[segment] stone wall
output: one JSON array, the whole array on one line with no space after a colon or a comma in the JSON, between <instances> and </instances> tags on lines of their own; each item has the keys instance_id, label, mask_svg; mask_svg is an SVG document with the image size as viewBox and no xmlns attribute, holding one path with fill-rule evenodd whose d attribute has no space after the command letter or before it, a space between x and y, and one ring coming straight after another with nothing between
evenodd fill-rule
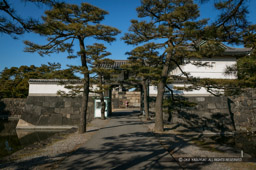
<instances>
[{"instance_id":1,"label":"stone wall","mask_svg":"<svg viewBox=\"0 0 256 170\"><path fill-rule=\"evenodd\" d=\"M128 107L131 108L139 108L140 106L140 92L112 92L112 107L113 109L122 108L126 108L126 102L128 102Z\"/></svg>"},{"instance_id":2,"label":"stone wall","mask_svg":"<svg viewBox=\"0 0 256 170\"><path fill-rule=\"evenodd\" d=\"M213 132L241 131L256 131L256 89L247 90L239 96L227 97L199 96L181 97L176 97L175 100L176 102L172 105L168 105L169 107L164 107L164 120L166 123L175 124L178 126L197 131L203 131L207 130ZM150 103L150 109L151 113L155 113L155 98L151 98Z\"/></svg>"},{"instance_id":3,"label":"stone wall","mask_svg":"<svg viewBox=\"0 0 256 170\"><path fill-rule=\"evenodd\" d=\"M21 119L25 120L25 121L34 125L44 126L47 125L59 125L57 126L64 125L79 125L82 99L81 97L70 98L66 97L41 96L29 96L27 99L24 114L22 114ZM87 120L89 122L93 119L94 115L94 100L95 99L89 98Z\"/></svg>"},{"instance_id":4,"label":"stone wall","mask_svg":"<svg viewBox=\"0 0 256 170\"><path fill-rule=\"evenodd\" d=\"M197 97L191 97L193 96L188 97L176 96L175 99L175 103L164 108L164 121L168 124L176 124L180 127L197 131L204 131L206 130L216 132L231 131L234 129L233 122L230 116L228 105L227 101L228 101L226 97L213 97L209 96L201 97L203 96ZM154 108L151 107L155 105L155 100L151 98L150 110L154 112Z\"/></svg>"},{"instance_id":5,"label":"stone wall","mask_svg":"<svg viewBox=\"0 0 256 170\"><path fill-rule=\"evenodd\" d=\"M234 120L238 130L255 131L256 131L256 89L245 89L241 95L237 96L229 97L230 101L231 112L234 116Z\"/></svg>"},{"instance_id":6,"label":"stone wall","mask_svg":"<svg viewBox=\"0 0 256 170\"><path fill-rule=\"evenodd\" d=\"M0 102L0 116L17 117L21 117L19 116L23 114L25 109L26 99L22 98L4 98L6 99L1 99Z\"/></svg>"}]
</instances>

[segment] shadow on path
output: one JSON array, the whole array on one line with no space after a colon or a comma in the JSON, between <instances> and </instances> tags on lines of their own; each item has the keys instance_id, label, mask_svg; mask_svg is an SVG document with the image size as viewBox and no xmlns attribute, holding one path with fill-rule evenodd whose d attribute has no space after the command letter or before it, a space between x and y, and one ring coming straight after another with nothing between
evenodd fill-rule
<instances>
[{"instance_id":1,"label":"shadow on path","mask_svg":"<svg viewBox=\"0 0 256 170\"><path fill-rule=\"evenodd\" d=\"M93 137L88 143L76 151L69 157L62 162L59 168L62 169L71 169L75 167L79 169L83 169L85 167L89 169L158 169L179 169L179 166L163 148L152 134L147 129L143 124L138 118L139 112L118 111L120 112L114 112L110 118L111 119L108 125L103 128L96 134Z\"/></svg>"},{"instance_id":2,"label":"shadow on path","mask_svg":"<svg viewBox=\"0 0 256 170\"><path fill-rule=\"evenodd\" d=\"M165 148L159 143L161 143L143 124L138 117L139 113L137 112L120 111L115 113L114 112L106 126L100 129L94 134L90 140L73 152L60 154L53 157L44 156L37 158L10 164L0 167L1 168L24 169L31 169L39 167L44 164L44 168L53 169L127 169L183 169L180 165L167 151L174 152L190 145L189 143L182 138L176 136L169 145L169 148ZM190 166L189 168L201 169L208 164L202 164L198 163Z\"/></svg>"}]
</instances>

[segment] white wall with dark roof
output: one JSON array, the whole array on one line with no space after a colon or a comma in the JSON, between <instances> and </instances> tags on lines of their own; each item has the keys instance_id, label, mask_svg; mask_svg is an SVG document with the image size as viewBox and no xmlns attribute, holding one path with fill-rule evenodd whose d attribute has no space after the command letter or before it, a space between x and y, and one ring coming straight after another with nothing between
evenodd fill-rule
<instances>
[{"instance_id":1,"label":"white wall with dark roof","mask_svg":"<svg viewBox=\"0 0 256 170\"><path fill-rule=\"evenodd\" d=\"M34 83L29 85L29 96L57 96L57 92L59 91L63 91L67 93L70 91L69 89L65 88L65 85L58 85L57 83L55 84L41 84L43 83L38 84Z\"/></svg>"},{"instance_id":2,"label":"white wall with dark roof","mask_svg":"<svg viewBox=\"0 0 256 170\"><path fill-rule=\"evenodd\" d=\"M29 96L58 96L58 91L62 91L68 94L71 90L67 88L65 88L65 86L70 85L82 85L80 80L72 80L70 81L76 84L72 84L66 83L71 80L67 80L51 79L32 79L30 80L29 81ZM94 85L89 89L93 91L94 90L98 88L96 87L98 86ZM92 96L97 96L97 94L93 93L88 94Z\"/></svg>"},{"instance_id":3,"label":"white wall with dark roof","mask_svg":"<svg viewBox=\"0 0 256 170\"><path fill-rule=\"evenodd\" d=\"M175 95L190 96L213 96L212 94L208 92L206 88L202 87L200 88L187 91L188 90L178 90L175 88L187 88L191 86L192 86L192 84L188 84L182 83L184 84L169 84L168 87L173 90L173 94ZM157 96L157 86L155 86L151 85L150 87L149 85L149 96ZM225 93L221 90L215 89L217 93L217 91L221 94ZM171 95L167 88L165 94L167 95Z\"/></svg>"},{"instance_id":4,"label":"white wall with dark roof","mask_svg":"<svg viewBox=\"0 0 256 170\"><path fill-rule=\"evenodd\" d=\"M186 63L188 64L181 65L181 69L185 72L189 74L190 76L200 78L220 79L236 79L236 76L234 75L226 75L225 72L227 66L231 66L235 64L236 64L236 57L215 57L213 58L209 58L197 59L199 58L184 59L184 63ZM170 74L179 76L182 75L181 70L180 72L179 68L177 68L170 73ZM208 63L207 66L199 66L192 64L195 63ZM190 63L188 63L186 62L190 61Z\"/></svg>"}]
</instances>

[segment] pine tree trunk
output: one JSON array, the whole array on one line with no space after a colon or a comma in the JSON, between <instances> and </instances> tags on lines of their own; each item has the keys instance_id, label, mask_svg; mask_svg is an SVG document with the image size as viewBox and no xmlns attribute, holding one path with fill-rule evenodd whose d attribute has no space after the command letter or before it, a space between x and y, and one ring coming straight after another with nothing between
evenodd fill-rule
<instances>
[{"instance_id":1,"label":"pine tree trunk","mask_svg":"<svg viewBox=\"0 0 256 170\"><path fill-rule=\"evenodd\" d=\"M79 128L79 133L85 133L86 131L87 116L87 112L89 96L89 73L86 58L86 56L84 52L85 51L84 40L82 37L78 37L79 39L80 48L81 54L81 60L82 66L84 73L84 81L83 92L82 103L81 116Z\"/></svg>"},{"instance_id":2,"label":"pine tree trunk","mask_svg":"<svg viewBox=\"0 0 256 170\"><path fill-rule=\"evenodd\" d=\"M103 92L102 83L103 79L102 81L102 76L100 76L100 93L101 107L101 119L104 120L105 118L105 109L106 105L104 101L104 96Z\"/></svg>"},{"instance_id":3,"label":"pine tree trunk","mask_svg":"<svg viewBox=\"0 0 256 170\"><path fill-rule=\"evenodd\" d=\"M84 82L85 80L84 84L82 102L81 116L79 129L79 133L85 133L86 131L87 115L88 102L89 96L89 73L88 75L84 74Z\"/></svg>"},{"instance_id":4,"label":"pine tree trunk","mask_svg":"<svg viewBox=\"0 0 256 170\"><path fill-rule=\"evenodd\" d=\"M148 93L147 80L143 80L142 83L143 90L144 92L143 96L144 100L144 106L145 116L146 120L149 120L149 109L148 105L149 107L148 102Z\"/></svg>"},{"instance_id":5,"label":"pine tree trunk","mask_svg":"<svg viewBox=\"0 0 256 170\"><path fill-rule=\"evenodd\" d=\"M158 132L163 132L163 109L162 111L163 102L164 88L165 90L164 86L164 82L161 77L161 81L158 84L157 88L158 90L155 106L156 115L155 124L155 131Z\"/></svg>"},{"instance_id":6,"label":"pine tree trunk","mask_svg":"<svg viewBox=\"0 0 256 170\"><path fill-rule=\"evenodd\" d=\"M112 113L112 87L110 87L109 92L109 96L108 109L109 112L108 112L111 117Z\"/></svg>"},{"instance_id":7,"label":"pine tree trunk","mask_svg":"<svg viewBox=\"0 0 256 170\"><path fill-rule=\"evenodd\" d=\"M104 101L104 97L103 93L100 93L101 107L101 119L104 120L105 118L105 111L106 105Z\"/></svg>"},{"instance_id":8,"label":"pine tree trunk","mask_svg":"<svg viewBox=\"0 0 256 170\"><path fill-rule=\"evenodd\" d=\"M164 128L163 119L163 99L165 90L165 86L167 81L170 65L170 63L171 55L169 54L168 53L162 71L160 81L158 84L157 89L158 91L155 106L156 115L155 124L155 131L158 132L163 132Z\"/></svg>"},{"instance_id":9,"label":"pine tree trunk","mask_svg":"<svg viewBox=\"0 0 256 170\"><path fill-rule=\"evenodd\" d=\"M140 95L140 115L143 115L144 105L143 107L144 104L144 100L143 102L144 98L143 95L144 97L144 93L142 85L140 87L141 94Z\"/></svg>"}]
</instances>

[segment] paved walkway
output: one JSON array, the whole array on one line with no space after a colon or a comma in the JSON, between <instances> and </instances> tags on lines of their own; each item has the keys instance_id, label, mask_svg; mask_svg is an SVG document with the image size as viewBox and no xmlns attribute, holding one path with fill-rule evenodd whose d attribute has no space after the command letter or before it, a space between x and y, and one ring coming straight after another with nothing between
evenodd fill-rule
<instances>
[{"instance_id":1,"label":"paved walkway","mask_svg":"<svg viewBox=\"0 0 256 170\"><path fill-rule=\"evenodd\" d=\"M145 127L138 117L138 113L136 113L129 111L123 111L121 112L114 112L110 120L106 126L98 131L85 145L81 147L64 160L60 162L58 168L61 169L131 169L180 169L179 164L172 159L172 158L160 144L150 131Z\"/></svg>"},{"instance_id":2,"label":"paved walkway","mask_svg":"<svg viewBox=\"0 0 256 170\"><path fill-rule=\"evenodd\" d=\"M241 153L235 149L215 142L199 134L188 133L180 134L175 134L171 131L160 134L153 134L147 129L153 127L153 122L142 123L138 117L138 113L120 110L119 112L115 112L111 118L106 120L96 119L91 122L88 126L88 132L83 134L73 133L58 141L54 142L54 137L48 146L33 151L24 149L20 151L21 158L13 162L0 165L0 169L30 169L34 170L41 169L199 169L204 170L229 169L256 169L256 164L251 162L195 162L185 162L187 161L178 162L174 161L173 157L178 160L183 157L187 157L196 158L201 157L205 158L216 157L240 157ZM249 157L245 153L243 157ZM57 135L56 138L61 137Z\"/></svg>"}]
</instances>

